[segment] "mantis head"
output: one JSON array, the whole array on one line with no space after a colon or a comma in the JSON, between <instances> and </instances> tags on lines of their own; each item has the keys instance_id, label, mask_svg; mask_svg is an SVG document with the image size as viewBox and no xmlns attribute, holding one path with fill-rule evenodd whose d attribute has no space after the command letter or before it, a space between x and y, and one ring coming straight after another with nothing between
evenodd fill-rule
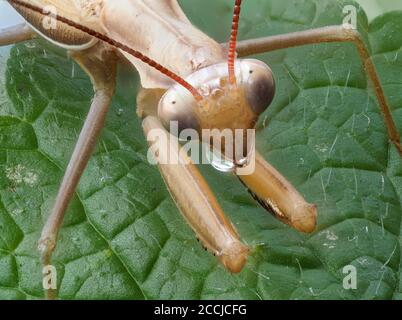
<instances>
[{"instance_id":1,"label":"mantis head","mask_svg":"<svg viewBox=\"0 0 402 320\"><path fill-rule=\"evenodd\" d=\"M190 90L182 85L177 84L171 87L161 99L158 108L158 115L168 130L173 122L177 122L179 133L187 129L192 129L198 131L198 136L202 136L204 142L208 142L213 150L219 152L227 160L233 164L232 168L240 167L245 165L254 145L254 141L249 140L248 130L255 128L259 115L264 112L273 100L275 92L275 82L271 69L264 63L254 59L236 60L236 47L241 5L242 0L236 0L233 18L231 38L229 44L228 61L212 65L195 72L185 79L185 83L190 84ZM231 153L227 152L229 142ZM208 131L207 141L205 135Z\"/></svg>"},{"instance_id":2,"label":"mantis head","mask_svg":"<svg viewBox=\"0 0 402 320\"><path fill-rule=\"evenodd\" d=\"M189 83L200 93L202 99L197 99L181 85L177 84L171 87L161 99L158 108L158 114L167 129L173 121L178 123L179 134L187 129L196 130L200 136L205 137L206 132L216 139L218 134L227 139L227 135L222 132L229 130L232 134L234 141L242 146L241 151L244 159L248 155L250 147L247 141L247 129L254 129L259 116L263 113L273 100L275 93L275 82L271 69L263 62L252 59L236 60L234 71L236 83L232 83L228 75L228 68L226 62L212 65L195 72L185 79ZM238 160L243 158L240 154L234 154ZM224 154L223 150L216 150ZM244 141L236 141L236 139L241 139ZM236 130L241 135L235 134Z\"/></svg>"}]
</instances>

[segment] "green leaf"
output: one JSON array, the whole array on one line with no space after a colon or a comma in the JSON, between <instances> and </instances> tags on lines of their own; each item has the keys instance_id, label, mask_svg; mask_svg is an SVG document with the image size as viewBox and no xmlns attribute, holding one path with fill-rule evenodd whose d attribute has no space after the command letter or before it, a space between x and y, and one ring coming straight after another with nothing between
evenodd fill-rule
<instances>
[{"instance_id":1,"label":"green leaf","mask_svg":"<svg viewBox=\"0 0 402 320\"><path fill-rule=\"evenodd\" d=\"M364 0L356 0L364 9L366 13L370 20L371 20L377 17L382 14L395 10L402 10L402 2L398 0L368 0L370 1Z\"/></svg>"},{"instance_id":2,"label":"green leaf","mask_svg":"<svg viewBox=\"0 0 402 320\"><path fill-rule=\"evenodd\" d=\"M229 274L210 253L204 251L174 205L156 168L146 161L147 146L135 110L135 97L139 85L137 76L121 68L117 93L96 151L87 168L66 217L53 260L58 270L59 297L63 299L208 299L230 298L255 299L401 299L401 242L402 162L394 147L389 144L384 123L354 45L337 43L301 47L258 56L272 67L277 81L277 93L274 103L261 118L257 134L259 151L277 168L319 209L318 229L313 235L303 235L278 222L255 203L237 179L215 171L209 167L201 167L224 209L252 250L247 266L239 275ZM92 90L89 79L66 55L41 41L34 41L1 51L0 64L0 299L34 299L43 297L40 263L36 245L89 106ZM254 0L245 2L239 38L245 39L343 23L343 5L351 2L327 0ZM369 25L363 11L359 10L359 28L369 45L399 129L402 131L402 12L392 12L378 18ZM227 41L233 2L224 0L180 1L193 23L219 41ZM357 270L357 290L343 289L343 267L353 265Z\"/></svg>"}]
</instances>

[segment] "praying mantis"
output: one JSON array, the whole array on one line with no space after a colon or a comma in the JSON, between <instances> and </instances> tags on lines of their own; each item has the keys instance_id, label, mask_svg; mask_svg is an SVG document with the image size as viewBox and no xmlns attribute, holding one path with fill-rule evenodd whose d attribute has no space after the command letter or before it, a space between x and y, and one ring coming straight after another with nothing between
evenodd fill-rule
<instances>
[{"instance_id":1,"label":"praying mantis","mask_svg":"<svg viewBox=\"0 0 402 320\"><path fill-rule=\"evenodd\" d=\"M40 34L50 41L70 51L71 57L78 62L91 78L95 94L89 114L68 167L53 209L39 241L44 266L51 264L51 257L65 212L101 131L114 89L115 70L117 61L121 59L127 60L137 68L144 88L138 96L138 112L142 120L146 137L155 129L165 130L166 124L175 120L184 128L190 128L198 130L210 128L253 129L259 115L268 106L274 95L274 76L268 66L253 60L236 60L235 51L240 57L301 45L328 42L346 41L355 43L375 92L388 130L390 140L402 155L400 140L374 66L371 61L367 50L357 31L339 26L333 26L278 36L244 41L237 43L236 39L242 1L235 1L232 36L229 46L218 44L191 25L175 1L80 1L78 8L72 4L67 5L62 1L19 1L9 0L11 4L24 16L28 24L5 30L0 35L0 44L8 44L31 39L34 34ZM249 249L241 241L236 229L225 216L204 179L183 153L178 153L180 158L177 164L160 164L160 171L178 207L205 247L215 254L230 272L240 272L246 262ZM255 169L253 173L239 177L255 196L280 219L302 232L313 232L316 222L316 207L306 202L288 181L257 153L255 157ZM43 8L49 4L57 8L57 29L42 29ZM161 49L157 34L164 34L164 43L174 43L169 52ZM205 95L200 88L207 83L217 92L216 97ZM180 145L174 137L169 135L169 146L179 151ZM145 31L150 34L151 43L143 41ZM144 32L133 33L128 30L146 28ZM159 150L159 157L167 156L167 151ZM144 20L129 19L133 16L141 16ZM235 169L243 164L233 161ZM89 20L75 19L83 15ZM120 21L131 21L123 26Z\"/></svg>"}]
</instances>

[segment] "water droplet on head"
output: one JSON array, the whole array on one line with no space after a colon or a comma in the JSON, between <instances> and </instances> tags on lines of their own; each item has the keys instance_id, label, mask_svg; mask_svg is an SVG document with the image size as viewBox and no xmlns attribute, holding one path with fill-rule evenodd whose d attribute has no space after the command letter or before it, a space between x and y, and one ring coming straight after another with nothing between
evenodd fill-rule
<instances>
[{"instance_id":1,"label":"water droplet on head","mask_svg":"<svg viewBox=\"0 0 402 320\"><path fill-rule=\"evenodd\" d=\"M209 163L217 170L221 172L232 172L234 171L236 167L232 160L230 161L226 159L222 156L214 152L207 148L206 153L206 157Z\"/></svg>"}]
</instances>

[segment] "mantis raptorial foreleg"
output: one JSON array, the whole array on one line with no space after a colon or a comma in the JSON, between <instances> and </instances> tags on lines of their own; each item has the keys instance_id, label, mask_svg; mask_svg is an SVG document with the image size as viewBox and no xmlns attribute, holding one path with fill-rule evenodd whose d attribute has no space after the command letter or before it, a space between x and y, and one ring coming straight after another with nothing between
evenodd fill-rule
<instances>
[{"instance_id":1,"label":"mantis raptorial foreleg","mask_svg":"<svg viewBox=\"0 0 402 320\"><path fill-rule=\"evenodd\" d=\"M35 34L32 30L27 24L23 23L21 24L16 25L9 27L0 29L0 46L2 46L14 44L24 41L32 39L35 35Z\"/></svg>"},{"instance_id":2,"label":"mantis raptorial foreleg","mask_svg":"<svg viewBox=\"0 0 402 320\"><path fill-rule=\"evenodd\" d=\"M276 50L312 44L335 42L353 42L356 46L363 63L365 71L372 84L387 128L390 141L394 144L402 157L402 149L400 135L397 129L394 121L378 75L369 53L360 34L357 30L346 28L342 26L330 26L314 29L281 35L262 38L243 41L238 44L237 51L240 57L246 56L254 54L264 53Z\"/></svg>"},{"instance_id":3,"label":"mantis raptorial foreleg","mask_svg":"<svg viewBox=\"0 0 402 320\"><path fill-rule=\"evenodd\" d=\"M41 237L39 241L39 247L41 254L41 259L44 266L49 265L52 253L56 247L57 236L70 201L96 144L98 138L104 125L105 118L110 105L115 88L116 66L117 61L114 53L103 47L103 45L98 45L90 49L80 52L71 52L70 54L73 58L87 73L91 78L94 89L94 97L88 114L64 176L63 180L58 192L54 206L42 231ZM48 298L53 298L56 294L50 290L46 292Z\"/></svg>"},{"instance_id":4,"label":"mantis raptorial foreleg","mask_svg":"<svg viewBox=\"0 0 402 320\"><path fill-rule=\"evenodd\" d=\"M241 271L247 259L248 253L248 247L241 242L238 234L235 228L227 217L226 217L206 181L191 161L186 152L181 149L178 139L167 132L157 117L150 116L146 116L143 122L144 132L157 159L160 171L170 192L178 207L189 224L205 247L218 257L228 270L236 273Z\"/></svg>"},{"instance_id":5,"label":"mantis raptorial foreleg","mask_svg":"<svg viewBox=\"0 0 402 320\"><path fill-rule=\"evenodd\" d=\"M310 233L315 230L317 217L317 207L313 204L307 203L291 183L290 183L272 166L257 152L255 158L255 169L252 174L239 176L240 179L247 187L257 201L264 207L268 209L280 220L298 230L305 233Z\"/></svg>"}]
</instances>

